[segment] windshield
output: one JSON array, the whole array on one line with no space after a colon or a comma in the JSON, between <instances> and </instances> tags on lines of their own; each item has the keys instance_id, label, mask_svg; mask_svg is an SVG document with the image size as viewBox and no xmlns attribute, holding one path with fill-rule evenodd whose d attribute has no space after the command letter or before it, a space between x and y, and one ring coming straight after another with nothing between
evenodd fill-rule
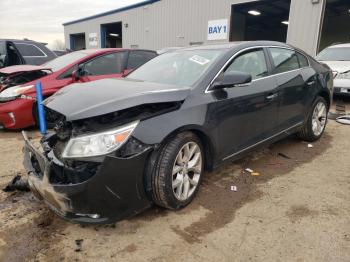
<instances>
[{"instance_id":1,"label":"windshield","mask_svg":"<svg viewBox=\"0 0 350 262\"><path fill-rule=\"evenodd\" d=\"M127 78L157 83L184 86L192 86L208 69L214 62L222 52L222 50L191 50L189 51L179 51L163 54L151 60L130 74Z\"/></svg>"},{"instance_id":2,"label":"windshield","mask_svg":"<svg viewBox=\"0 0 350 262\"><path fill-rule=\"evenodd\" d=\"M89 54L82 52L73 52L56 58L44 64L44 66L48 66L47 67L52 69L53 72L57 71L76 61L85 57L89 55Z\"/></svg>"},{"instance_id":3,"label":"windshield","mask_svg":"<svg viewBox=\"0 0 350 262\"><path fill-rule=\"evenodd\" d=\"M322 61L350 61L350 48L343 47L345 48L328 48L322 51L316 58L317 60Z\"/></svg>"}]
</instances>

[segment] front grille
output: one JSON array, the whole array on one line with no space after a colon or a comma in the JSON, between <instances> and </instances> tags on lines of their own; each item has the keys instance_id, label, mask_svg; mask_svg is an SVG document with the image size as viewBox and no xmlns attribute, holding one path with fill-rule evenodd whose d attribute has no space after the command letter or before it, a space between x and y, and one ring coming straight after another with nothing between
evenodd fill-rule
<instances>
[{"instance_id":1,"label":"front grille","mask_svg":"<svg viewBox=\"0 0 350 262\"><path fill-rule=\"evenodd\" d=\"M73 167L63 166L56 165L54 164L50 166L50 177L49 182L53 184L59 185L68 184L76 184L81 183L86 181L96 174L100 165L99 163L76 162Z\"/></svg>"},{"instance_id":2,"label":"front grille","mask_svg":"<svg viewBox=\"0 0 350 262\"><path fill-rule=\"evenodd\" d=\"M46 120L49 122L54 124L54 128L53 128L59 139L64 141L68 140L71 136L72 131L72 127L70 123L65 121L66 120L65 116L49 108L45 107L46 115Z\"/></svg>"}]
</instances>

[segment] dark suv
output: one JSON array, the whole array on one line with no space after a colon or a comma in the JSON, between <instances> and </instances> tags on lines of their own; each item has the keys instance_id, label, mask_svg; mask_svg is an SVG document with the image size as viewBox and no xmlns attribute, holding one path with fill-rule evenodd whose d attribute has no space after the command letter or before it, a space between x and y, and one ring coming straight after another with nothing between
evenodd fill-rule
<instances>
[{"instance_id":1,"label":"dark suv","mask_svg":"<svg viewBox=\"0 0 350 262\"><path fill-rule=\"evenodd\" d=\"M57 57L57 55L46 47L43 43L36 42L31 40L24 40L4 39L0 39L0 68L15 65L27 64L34 65L40 65Z\"/></svg>"}]
</instances>

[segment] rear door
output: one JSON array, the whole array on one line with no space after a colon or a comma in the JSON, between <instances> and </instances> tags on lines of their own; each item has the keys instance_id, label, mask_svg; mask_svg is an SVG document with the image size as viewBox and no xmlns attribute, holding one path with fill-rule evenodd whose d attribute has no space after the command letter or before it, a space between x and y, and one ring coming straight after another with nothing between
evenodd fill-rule
<instances>
[{"instance_id":1,"label":"rear door","mask_svg":"<svg viewBox=\"0 0 350 262\"><path fill-rule=\"evenodd\" d=\"M251 74L253 79L251 83L247 85L233 87L215 91L213 93L217 100L215 108L215 117L218 122L219 127L219 138L222 155L224 159L234 155L260 142L274 134L277 123L277 110L276 81L274 77L269 76L269 70L268 57L266 51L262 48L255 48L244 52L237 56L233 61L224 71L239 71Z\"/></svg>"},{"instance_id":2,"label":"rear door","mask_svg":"<svg viewBox=\"0 0 350 262\"><path fill-rule=\"evenodd\" d=\"M276 77L278 88L278 99L279 103L278 126L279 132L290 128L302 123L305 118L305 111L307 104L309 87L313 84L312 80L307 79L300 65L298 56L296 51L288 48L272 47L268 48L273 67L273 73Z\"/></svg>"},{"instance_id":3,"label":"rear door","mask_svg":"<svg viewBox=\"0 0 350 262\"><path fill-rule=\"evenodd\" d=\"M85 82L92 81L100 79L109 78L118 78L122 77L125 69L125 65L127 57L127 51L121 51L119 52L109 53L91 59L85 62L82 66L82 74L83 74L80 78L80 82Z\"/></svg>"}]
</instances>

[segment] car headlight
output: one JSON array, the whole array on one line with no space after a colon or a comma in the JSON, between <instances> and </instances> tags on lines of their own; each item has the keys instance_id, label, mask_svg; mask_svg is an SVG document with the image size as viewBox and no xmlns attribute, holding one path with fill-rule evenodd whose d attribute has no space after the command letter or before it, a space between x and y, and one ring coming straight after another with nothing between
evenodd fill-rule
<instances>
[{"instance_id":1,"label":"car headlight","mask_svg":"<svg viewBox=\"0 0 350 262\"><path fill-rule=\"evenodd\" d=\"M34 87L34 85L31 85L27 86L14 86L6 89L0 93L0 98L6 99L10 99L12 98L14 99L20 96L21 95L26 91Z\"/></svg>"},{"instance_id":2,"label":"car headlight","mask_svg":"<svg viewBox=\"0 0 350 262\"><path fill-rule=\"evenodd\" d=\"M105 155L110 153L121 147L128 139L131 135L136 127L140 121L136 121L120 127L115 129L90 135L82 136L71 138L66 146L62 155L63 158L80 158L93 157Z\"/></svg>"}]
</instances>

